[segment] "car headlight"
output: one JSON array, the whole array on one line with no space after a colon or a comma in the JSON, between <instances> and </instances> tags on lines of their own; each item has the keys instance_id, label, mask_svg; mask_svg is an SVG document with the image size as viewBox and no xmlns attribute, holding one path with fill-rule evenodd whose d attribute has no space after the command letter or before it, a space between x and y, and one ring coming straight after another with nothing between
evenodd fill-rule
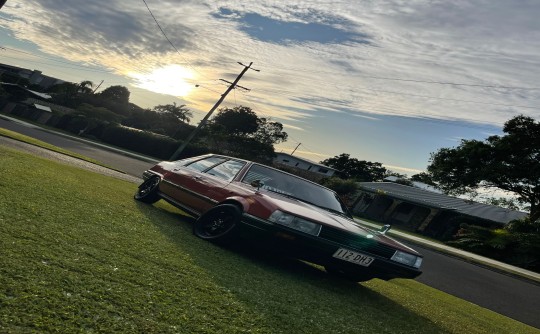
<instances>
[{"instance_id":1,"label":"car headlight","mask_svg":"<svg viewBox=\"0 0 540 334\"><path fill-rule=\"evenodd\" d=\"M297 230L304 233L317 236L321 229L321 225L298 217L290 214L285 213L279 210L275 210L270 216L269 221Z\"/></svg>"},{"instance_id":2,"label":"car headlight","mask_svg":"<svg viewBox=\"0 0 540 334\"><path fill-rule=\"evenodd\" d=\"M420 257L404 252L400 251L396 251L392 257L391 256L391 260L410 266L417 268L420 268L422 261L422 257Z\"/></svg>"}]
</instances>

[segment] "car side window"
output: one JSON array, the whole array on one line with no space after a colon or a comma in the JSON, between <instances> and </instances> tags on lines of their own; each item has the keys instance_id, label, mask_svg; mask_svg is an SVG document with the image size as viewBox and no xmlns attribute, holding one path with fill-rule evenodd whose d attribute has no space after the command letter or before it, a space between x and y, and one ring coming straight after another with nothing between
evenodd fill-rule
<instances>
[{"instance_id":1,"label":"car side window","mask_svg":"<svg viewBox=\"0 0 540 334\"><path fill-rule=\"evenodd\" d=\"M202 172L203 171L213 166L226 160L226 158L218 157L211 157L196 161L186 166L186 168Z\"/></svg>"},{"instance_id":2,"label":"car side window","mask_svg":"<svg viewBox=\"0 0 540 334\"><path fill-rule=\"evenodd\" d=\"M214 167L207 171L206 173L228 181L232 180L245 164L245 162L242 162L233 160L229 160Z\"/></svg>"}]
</instances>

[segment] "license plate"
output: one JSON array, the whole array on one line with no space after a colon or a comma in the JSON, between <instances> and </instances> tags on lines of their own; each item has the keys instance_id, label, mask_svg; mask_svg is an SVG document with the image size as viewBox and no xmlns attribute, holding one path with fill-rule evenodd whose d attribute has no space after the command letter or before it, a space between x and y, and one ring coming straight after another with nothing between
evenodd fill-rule
<instances>
[{"instance_id":1,"label":"license plate","mask_svg":"<svg viewBox=\"0 0 540 334\"><path fill-rule=\"evenodd\" d=\"M333 257L363 266L367 267L368 266L374 261L374 258L361 253L360 253L342 248L339 248L333 255Z\"/></svg>"}]
</instances>

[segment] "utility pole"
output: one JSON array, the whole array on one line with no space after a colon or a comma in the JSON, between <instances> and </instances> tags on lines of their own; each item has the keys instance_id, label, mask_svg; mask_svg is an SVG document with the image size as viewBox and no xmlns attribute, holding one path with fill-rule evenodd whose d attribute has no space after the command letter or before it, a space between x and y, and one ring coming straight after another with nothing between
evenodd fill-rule
<instances>
[{"instance_id":1,"label":"utility pole","mask_svg":"<svg viewBox=\"0 0 540 334\"><path fill-rule=\"evenodd\" d=\"M234 89L237 84L247 70L251 68L252 62L247 66L239 62L237 63L245 67L244 68L234 81L221 96L220 98L207 114L200 122L198 126L193 130L189 136L177 150L173 154L170 159L172 161L177 159L185 148L191 141L199 131L206 123L208 119L214 111L223 101L229 92ZM260 70L255 69L251 69L259 72Z\"/></svg>"},{"instance_id":2,"label":"utility pole","mask_svg":"<svg viewBox=\"0 0 540 334\"><path fill-rule=\"evenodd\" d=\"M101 80L101 81L96 87L93 91L92 94L96 94L95 93L102 84L103 84L104 80Z\"/></svg>"},{"instance_id":3,"label":"utility pole","mask_svg":"<svg viewBox=\"0 0 540 334\"><path fill-rule=\"evenodd\" d=\"M291 154L291 157L293 155L296 150L301 144L302 143L298 143L298 144L295 148Z\"/></svg>"}]
</instances>

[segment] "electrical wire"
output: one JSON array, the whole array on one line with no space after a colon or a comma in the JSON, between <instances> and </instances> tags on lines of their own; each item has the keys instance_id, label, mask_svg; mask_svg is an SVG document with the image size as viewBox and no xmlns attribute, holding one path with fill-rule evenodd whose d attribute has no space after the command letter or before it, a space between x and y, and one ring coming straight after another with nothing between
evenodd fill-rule
<instances>
[{"instance_id":1,"label":"electrical wire","mask_svg":"<svg viewBox=\"0 0 540 334\"><path fill-rule=\"evenodd\" d=\"M169 43L174 50L176 51L189 67L190 67L196 72L203 77L208 78L197 70L186 58L184 58L180 52L168 37L164 30L159 23L157 19L151 10L146 1L147 0L142 0L146 7L149 13L165 38Z\"/></svg>"}]
</instances>

